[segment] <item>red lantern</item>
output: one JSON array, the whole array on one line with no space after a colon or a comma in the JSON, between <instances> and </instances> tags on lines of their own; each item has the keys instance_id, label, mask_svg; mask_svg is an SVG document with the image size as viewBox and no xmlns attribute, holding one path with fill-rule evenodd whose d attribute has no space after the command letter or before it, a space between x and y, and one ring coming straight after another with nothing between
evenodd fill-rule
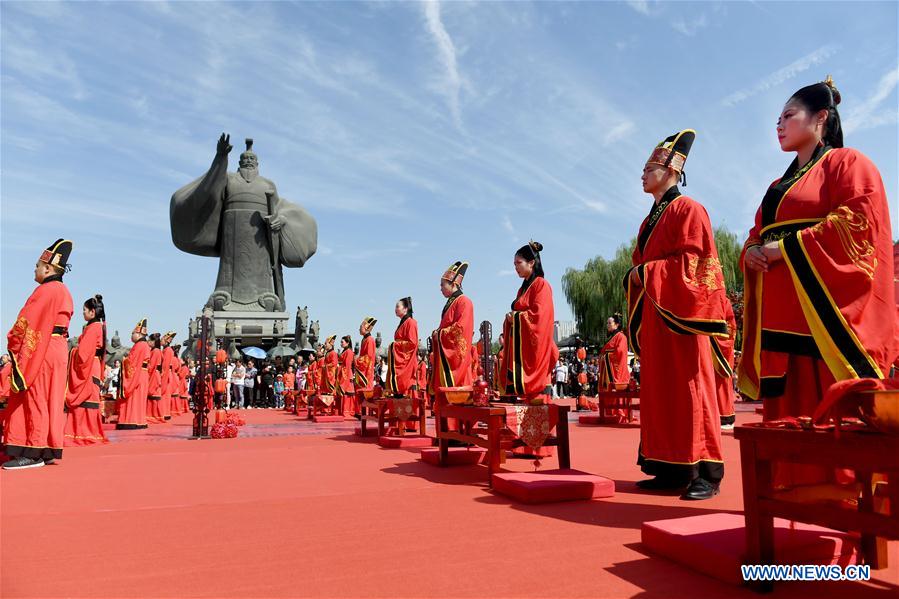
<instances>
[{"instance_id":1,"label":"red lantern","mask_svg":"<svg viewBox=\"0 0 899 599\"><path fill-rule=\"evenodd\" d=\"M227 391L227 381L224 379L217 379L215 382L215 389L216 393L222 394Z\"/></svg>"},{"instance_id":2,"label":"red lantern","mask_svg":"<svg viewBox=\"0 0 899 599\"><path fill-rule=\"evenodd\" d=\"M226 364L228 356L226 351L224 349L220 349L216 352L215 359L216 364Z\"/></svg>"},{"instance_id":3,"label":"red lantern","mask_svg":"<svg viewBox=\"0 0 899 599\"><path fill-rule=\"evenodd\" d=\"M577 350L577 354L576 354L578 359L583 361L586 357L586 349L583 347L579 347Z\"/></svg>"}]
</instances>

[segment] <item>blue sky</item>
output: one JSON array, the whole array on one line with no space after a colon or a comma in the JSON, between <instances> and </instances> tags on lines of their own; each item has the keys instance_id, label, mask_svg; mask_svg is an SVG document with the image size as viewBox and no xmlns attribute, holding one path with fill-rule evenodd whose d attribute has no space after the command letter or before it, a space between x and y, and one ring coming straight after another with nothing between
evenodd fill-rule
<instances>
[{"instance_id":1,"label":"blue sky","mask_svg":"<svg viewBox=\"0 0 899 599\"><path fill-rule=\"evenodd\" d=\"M396 328L392 305L398 297L413 296L422 338L437 325L442 305L437 281L446 266L458 258L472 262L464 287L475 303L475 320L491 319L497 328L519 285L511 266L514 251L531 237L544 243L544 264L555 294L557 320L572 319L559 282L563 272L598 254L608 255L634 235L652 200L641 192L639 177L644 161L657 141L681 128L695 128L699 134L687 165L688 192L708 207L712 220L744 235L765 188L792 160L778 148L773 125L785 100L798 88L832 74L841 91L846 143L866 153L882 169L897 234L897 3L832 2L362 3L3 3L0 107L2 322L7 331L32 288L31 271L41 249L59 236L74 239L73 272L66 278L78 306L97 291L105 295L110 326L126 333L140 316L149 316L152 330L185 329L214 286L218 261L179 253L169 240L168 207L172 192L207 170L222 130L233 135L232 170L244 137L254 137L262 175L276 181L281 195L305 206L319 221L319 250L305 268L284 273L289 311L306 304L324 333L354 333L363 315L375 315L385 338Z\"/></svg>"}]
</instances>

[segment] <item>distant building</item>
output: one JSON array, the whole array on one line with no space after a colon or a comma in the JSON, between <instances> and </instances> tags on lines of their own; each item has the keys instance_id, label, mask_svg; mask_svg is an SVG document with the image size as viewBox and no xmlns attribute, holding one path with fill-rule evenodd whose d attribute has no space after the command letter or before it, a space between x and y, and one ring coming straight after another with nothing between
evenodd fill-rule
<instances>
[{"instance_id":1,"label":"distant building","mask_svg":"<svg viewBox=\"0 0 899 599\"><path fill-rule=\"evenodd\" d=\"M578 334L576 323L575 321L555 321L554 324L553 338L555 343L558 344L564 339L572 336Z\"/></svg>"}]
</instances>

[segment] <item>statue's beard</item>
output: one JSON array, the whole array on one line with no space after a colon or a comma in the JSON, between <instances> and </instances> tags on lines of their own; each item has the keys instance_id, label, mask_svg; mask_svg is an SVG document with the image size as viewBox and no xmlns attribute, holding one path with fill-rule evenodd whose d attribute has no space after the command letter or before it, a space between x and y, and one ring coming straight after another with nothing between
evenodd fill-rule
<instances>
[{"instance_id":1,"label":"statue's beard","mask_svg":"<svg viewBox=\"0 0 899 599\"><path fill-rule=\"evenodd\" d=\"M248 182L252 182L256 178L258 174L258 167L239 167L238 171L244 180Z\"/></svg>"}]
</instances>

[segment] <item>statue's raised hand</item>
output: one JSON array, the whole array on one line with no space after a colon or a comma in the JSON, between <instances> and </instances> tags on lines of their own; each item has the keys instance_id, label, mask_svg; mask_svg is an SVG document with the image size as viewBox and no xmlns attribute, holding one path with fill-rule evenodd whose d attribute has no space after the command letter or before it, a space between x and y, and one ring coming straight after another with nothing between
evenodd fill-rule
<instances>
[{"instance_id":1,"label":"statue's raised hand","mask_svg":"<svg viewBox=\"0 0 899 599\"><path fill-rule=\"evenodd\" d=\"M223 132L218 141L217 146L217 155L227 155L231 151L233 147L230 143L230 135L227 135Z\"/></svg>"}]
</instances>

